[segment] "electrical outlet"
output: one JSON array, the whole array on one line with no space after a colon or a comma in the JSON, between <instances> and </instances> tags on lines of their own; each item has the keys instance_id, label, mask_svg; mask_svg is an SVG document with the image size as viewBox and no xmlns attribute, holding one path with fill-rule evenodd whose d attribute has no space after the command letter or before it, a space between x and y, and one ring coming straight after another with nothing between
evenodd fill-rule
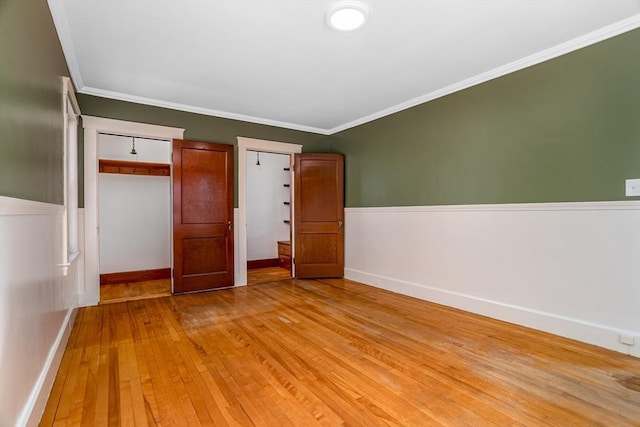
<instances>
[{"instance_id":1,"label":"electrical outlet","mask_svg":"<svg viewBox=\"0 0 640 427\"><path fill-rule=\"evenodd\" d=\"M640 179L627 179L625 182L625 193L626 197L639 196L640 196Z\"/></svg>"},{"instance_id":2,"label":"electrical outlet","mask_svg":"<svg viewBox=\"0 0 640 427\"><path fill-rule=\"evenodd\" d=\"M619 336L619 340L622 344L630 346L635 346L635 337L628 335L620 334Z\"/></svg>"}]
</instances>

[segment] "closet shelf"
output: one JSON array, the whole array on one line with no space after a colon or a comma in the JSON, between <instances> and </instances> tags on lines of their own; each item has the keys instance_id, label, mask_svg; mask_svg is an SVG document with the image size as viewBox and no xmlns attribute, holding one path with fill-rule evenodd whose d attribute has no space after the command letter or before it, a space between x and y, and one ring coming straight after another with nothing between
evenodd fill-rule
<instances>
[{"instance_id":1,"label":"closet shelf","mask_svg":"<svg viewBox=\"0 0 640 427\"><path fill-rule=\"evenodd\" d=\"M125 174L138 175L163 176L170 176L170 164L158 163L140 162L104 159L99 159L99 172L102 173Z\"/></svg>"}]
</instances>

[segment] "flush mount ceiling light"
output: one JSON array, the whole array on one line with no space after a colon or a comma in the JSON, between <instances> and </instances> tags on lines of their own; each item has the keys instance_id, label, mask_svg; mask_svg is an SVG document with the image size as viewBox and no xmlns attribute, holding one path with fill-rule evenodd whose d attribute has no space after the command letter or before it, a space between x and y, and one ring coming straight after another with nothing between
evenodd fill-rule
<instances>
[{"instance_id":1,"label":"flush mount ceiling light","mask_svg":"<svg viewBox=\"0 0 640 427\"><path fill-rule=\"evenodd\" d=\"M332 28L339 31L352 31L362 27L366 22L368 15L368 9L364 3L359 1L343 1L335 4L330 8L327 14L327 24Z\"/></svg>"}]
</instances>

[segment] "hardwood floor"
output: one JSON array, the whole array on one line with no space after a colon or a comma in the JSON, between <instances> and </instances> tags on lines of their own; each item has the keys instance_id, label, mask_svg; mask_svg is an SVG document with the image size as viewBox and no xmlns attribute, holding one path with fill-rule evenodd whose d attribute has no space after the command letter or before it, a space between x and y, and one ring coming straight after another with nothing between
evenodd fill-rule
<instances>
[{"instance_id":1,"label":"hardwood floor","mask_svg":"<svg viewBox=\"0 0 640 427\"><path fill-rule=\"evenodd\" d=\"M497 425L615 426L640 425L640 359L340 279L326 280L289 280L213 292L143 300L81 309L40 425L160 425L164 426L235 425L277 426L346 425L362 426Z\"/></svg>"},{"instance_id":2,"label":"hardwood floor","mask_svg":"<svg viewBox=\"0 0 640 427\"><path fill-rule=\"evenodd\" d=\"M269 268L253 269L247 270L247 281L248 285L253 285L265 283L275 282L283 280L291 280L291 273L289 270L279 267L267 267Z\"/></svg>"},{"instance_id":3,"label":"hardwood floor","mask_svg":"<svg viewBox=\"0 0 640 427\"><path fill-rule=\"evenodd\" d=\"M171 283L170 279L155 280L147 281L116 284L100 285L100 304L105 304L123 302L142 299L154 298L171 295Z\"/></svg>"}]
</instances>

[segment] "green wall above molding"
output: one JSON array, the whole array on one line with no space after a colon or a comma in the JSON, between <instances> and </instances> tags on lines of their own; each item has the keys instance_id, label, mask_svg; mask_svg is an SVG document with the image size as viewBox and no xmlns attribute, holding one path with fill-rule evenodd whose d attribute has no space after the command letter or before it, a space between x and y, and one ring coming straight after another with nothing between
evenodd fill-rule
<instances>
[{"instance_id":1,"label":"green wall above molding","mask_svg":"<svg viewBox=\"0 0 640 427\"><path fill-rule=\"evenodd\" d=\"M0 9L0 195L55 204L63 204L63 117L62 104L63 76L69 76L68 70L46 1L3 0Z\"/></svg>"},{"instance_id":2,"label":"green wall above molding","mask_svg":"<svg viewBox=\"0 0 640 427\"><path fill-rule=\"evenodd\" d=\"M640 29L619 36L505 76L333 135L330 142L333 149L346 155L346 205L353 207L585 201L627 200L624 194L625 178L640 178Z\"/></svg>"}]
</instances>

